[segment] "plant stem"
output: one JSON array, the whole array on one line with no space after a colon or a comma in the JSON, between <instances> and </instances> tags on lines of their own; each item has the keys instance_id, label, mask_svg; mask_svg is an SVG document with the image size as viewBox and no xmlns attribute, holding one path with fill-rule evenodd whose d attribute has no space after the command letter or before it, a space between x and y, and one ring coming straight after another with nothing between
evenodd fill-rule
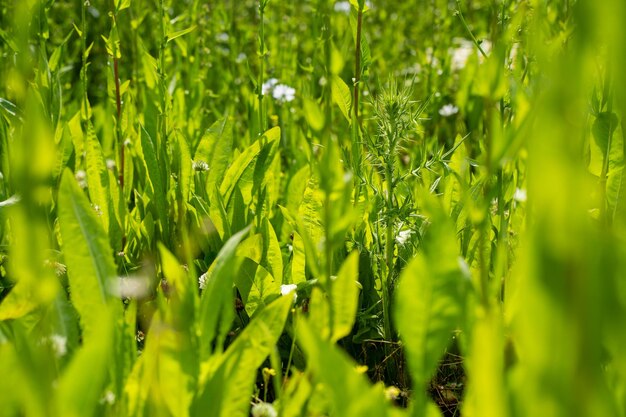
<instances>
[{"instance_id":1,"label":"plant stem","mask_svg":"<svg viewBox=\"0 0 626 417\"><path fill-rule=\"evenodd\" d=\"M263 98L264 70L264 64L266 52L265 50L264 27L264 11L267 4L267 0L259 0L259 14L260 18L259 37L259 72L257 84L257 92L259 111L258 109L259 119L259 136L265 132L266 128L266 122L264 112Z\"/></svg>"},{"instance_id":2,"label":"plant stem","mask_svg":"<svg viewBox=\"0 0 626 417\"><path fill-rule=\"evenodd\" d=\"M393 166L389 163L387 163L385 172L387 189L386 202L387 206L386 227L386 242L385 247L386 269L386 276L382 284L383 296L384 338L390 341L392 336L391 331L390 308L390 288L392 280L395 246L394 220L392 212L393 204Z\"/></svg>"},{"instance_id":3,"label":"plant stem","mask_svg":"<svg viewBox=\"0 0 626 417\"><path fill-rule=\"evenodd\" d=\"M87 89L87 58L86 35L86 6L84 1L81 1L81 39L82 61L81 74L82 82L83 102L82 107L83 105L84 115L81 111L83 121L88 120L89 116L88 108L89 108Z\"/></svg>"}]
</instances>

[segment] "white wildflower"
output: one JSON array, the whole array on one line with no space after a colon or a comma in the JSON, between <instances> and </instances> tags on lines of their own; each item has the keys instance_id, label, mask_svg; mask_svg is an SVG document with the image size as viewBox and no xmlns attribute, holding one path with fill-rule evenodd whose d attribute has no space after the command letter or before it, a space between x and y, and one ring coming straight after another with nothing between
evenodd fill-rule
<instances>
[{"instance_id":1,"label":"white wildflower","mask_svg":"<svg viewBox=\"0 0 626 417\"><path fill-rule=\"evenodd\" d=\"M518 202L525 202L527 199L527 191L524 189L517 188L514 194L513 199L517 201Z\"/></svg>"},{"instance_id":2,"label":"white wildflower","mask_svg":"<svg viewBox=\"0 0 626 417\"><path fill-rule=\"evenodd\" d=\"M208 274L207 273L201 274L198 279L199 287L201 290L204 290L206 286L208 279Z\"/></svg>"},{"instance_id":3,"label":"white wildflower","mask_svg":"<svg viewBox=\"0 0 626 417\"><path fill-rule=\"evenodd\" d=\"M440 115L444 117L449 117L453 115L458 113L459 109L455 106L451 104L445 104L439 111L439 115Z\"/></svg>"},{"instance_id":4,"label":"white wildflower","mask_svg":"<svg viewBox=\"0 0 626 417\"><path fill-rule=\"evenodd\" d=\"M278 80L275 78L269 78L262 86L262 94L265 95L269 94L274 88L278 83Z\"/></svg>"},{"instance_id":5,"label":"white wildflower","mask_svg":"<svg viewBox=\"0 0 626 417\"><path fill-rule=\"evenodd\" d=\"M450 51L452 56L451 63L451 67L453 71L458 71L464 68L468 60L472 55L476 53L475 49L473 42L466 39L456 38L453 40L458 46Z\"/></svg>"},{"instance_id":6,"label":"white wildflower","mask_svg":"<svg viewBox=\"0 0 626 417\"><path fill-rule=\"evenodd\" d=\"M199 161L194 161L193 164L193 168L195 171L199 171L204 172L209 170L209 166L207 163L207 162L201 160Z\"/></svg>"},{"instance_id":7,"label":"white wildflower","mask_svg":"<svg viewBox=\"0 0 626 417\"><path fill-rule=\"evenodd\" d=\"M236 58L236 62L238 63L242 63L246 61L247 57L245 53L241 52L243 53L239 53L239 54Z\"/></svg>"},{"instance_id":8,"label":"white wildflower","mask_svg":"<svg viewBox=\"0 0 626 417\"><path fill-rule=\"evenodd\" d=\"M223 42L225 43L229 41L229 34L225 32L222 32L216 36L216 38L219 42Z\"/></svg>"},{"instance_id":9,"label":"white wildflower","mask_svg":"<svg viewBox=\"0 0 626 417\"><path fill-rule=\"evenodd\" d=\"M412 234L412 230L404 230L399 232L397 237L396 238L396 242L401 245L403 245L408 241Z\"/></svg>"},{"instance_id":10,"label":"white wildflower","mask_svg":"<svg viewBox=\"0 0 626 417\"><path fill-rule=\"evenodd\" d=\"M60 357L64 356L67 352L67 338L64 336L56 334L53 334L49 339L51 346L56 356Z\"/></svg>"},{"instance_id":11,"label":"white wildflower","mask_svg":"<svg viewBox=\"0 0 626 417\"><path fill-rule=\"evenodd\" d=\"M284 84L279 84L275 86L272 94L274 98L281 103L286 102L290 102L294 100L296 91L295 89Z\"/></svg>"},{"instance_id":12,"label":"white wildflower","mask_svg":"<svg viewBox=\"0 0 626 417\"><path fill-rule=\"evenodd\" d=\"M75 172L75 177L77 181L79 186L83 189L87 187L87 182L86 178L87 176L85 171L83 170L79 170Z\"/></svg>"},{"instance_id":13,"label":"white wildflower","mask_svg":"<svg viewBox=\"0 0 626 417\"><path fill-rule=\"evenodd\" d=\"M101 397L100 404L104 404L111 405L115 403L116 398L115 394L111 391L109 390L108 389L102 398Z\"/></svg>"},{"instance_id":14,"label":"white wildflower","mask_svg":"<svg viewBox=\"0 0 626 417\"><path fill-rule=\"evenodd\" d=\"M297 284L288 284L284 285L281 285L280 288L281 295L285 296L291 293L293 293L294 302L295 302L297 298L297 294L296 292L297 288Z\"/></svg>"},{"instance_id":15,"label":"white wildflower","mask_svg":"<svg viewBox=\"0 0 626 417\"><path fill-rule=\"evenodd\" d=\"M252 417L277 417L277 412L272 404L263 402L252 405L251 411Z\"/></svg>"},{"instance_id":16,"label":"white wildflower","mask_svg":"<svg viewBox=\"0 0 626 417\"><path fill-rule=\"evenodd\" d=\"M106 165L107 169L112 170L114 170L116 166L116 164L115 160L111 159L107 159L106 161Z\"/></svg>"}]
</instances>

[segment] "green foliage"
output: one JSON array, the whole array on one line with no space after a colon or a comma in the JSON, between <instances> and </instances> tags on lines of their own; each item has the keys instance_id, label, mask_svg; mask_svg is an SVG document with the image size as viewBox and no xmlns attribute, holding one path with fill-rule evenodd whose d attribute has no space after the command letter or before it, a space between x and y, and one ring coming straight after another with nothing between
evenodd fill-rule
<instances>
[{"instance_id":1,"label":"green foliage","mask_svg":"<svg viewBox=\"0 0 626 417\"><path fill-rule=\"evenodd\" d=\"M35 0L0 3L0 416L392 416L626 416L626 291L625 94L624 1L534 0L404 2L396 0L213 1L131 0L97 1Z\"/></svg>"}]
</instances>

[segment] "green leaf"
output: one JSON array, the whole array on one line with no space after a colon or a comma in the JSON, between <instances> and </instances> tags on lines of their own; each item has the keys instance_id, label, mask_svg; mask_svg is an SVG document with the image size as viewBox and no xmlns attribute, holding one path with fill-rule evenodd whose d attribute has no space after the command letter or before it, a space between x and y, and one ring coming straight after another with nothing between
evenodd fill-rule
<instances>
[{"instance_id":1,"label":"green leaf","mask_svg":"<svg viewBox=\"0 0 626 417\"><path fill-rule=\"evenodd\" d=\"M261 266L257 266L253 281L249 291L245 305L246 312L251 317L276 298L280 297L280 285L265 268Z\"/></svg>"},{"instance_id":2,"label":"green leaf","mask_svg":"<svg viewBox=\"0 0 626 417\"><path fill-rule=\"evenodd\" d=\"M141 145L144 157L144 161L148 174L148 179L153 188L156 212L162 234L166 239L169 235L169 231L166 196L166 186L162 180L161 165L158 163L157 154L153 140L143 126L141 126Z\"/></svg>"},{"instance_id":3,"label":"green leaf","mask_svg":"<svg viewBox=\"0 0 626 417\"><path fill-rule=\"evenodd\" d=\"M232 123L229 117L224 117L213 124L205 133L200 140L194 155L194 160L197 162L203 161L208 163L209 167L209 171L206 186L207 193L212 201L224 178L232 153L233 146Z\"/></svg>"},{"instance_id":4,"label":"green leaf","mask_svg":"<svg viewBox=\"0 0 626 417\"><path fill-rule=\"evenodd\" d=\"M280 127L274 127L268 131L260 138L242 152L237 159L233 161L226 173L223 181L220 187L220 191L227 205L235 188L246 171L253 167L255 167L253 176L257 172L264 173L264 169L256 169L255 163L261 154L265 153L265 160L271 162L273 151L280 138ZM257 182L259 176L255 175L254 181Z\"/></svg>"},{"instance_id":5,"label":"green leaf","mask_svg":"<svg viewBox=\"0 0 626 417\"><path fill-rule=\"evenodd\" d=\"M194 26L178 31L173 32L169 32L167 35L167 42L169 42L175 39L185 35L195 30L196 26L194 24Z\"/></svg>"},{"instance_id":6,"label":"green leaf","mask_svg":"<svg viewBox=\"0 0 626 417\"><path fill-rule=\"evenodd\" d=\"M298 321L297 334L297 340L306 355L308 366L315 381L324 385L325 390L332 405L333 415L340 416L364 416L380 417L388 415L390 407L380 386L372 386L365 375L357 372L357 366L348 355L327 341L323 340L308 320L303 318Z\"/></svg>"},{"instance_id":7,"label":"green leaf","mask_svg":"<svg viewBox=\"0 0 626 417\"><path fill-rule=\"evenodd\" d=\"M9 115L9 116L17 118L21 118L21 113L18 107L13 103L3 98L0 98L0 109L1 109Z\"/></svg>"},{"instance_id":8,"label":"green leaf","mask_svg":"<svg viewBox=\"0 0 626 417\"><path fill-rule=\"evenodd\" d=\"M626 173L623 167L619 169L614 170L609 173L607 180L606 193L609 210L609 215L612 221L617 223L623 226L626 225Z\"/></svg>"},{"instance_id":9,"label":"green leaf","mask_svg":"<svg viewBox=\"0 0 626 417\"><path fill-rule=\"evenodd\" d=\"M114 330L115 316L110 315L106 307L94 311L92 316L98 320L97 332L92 332L91 337L75 355L72 361L59 380L57 389L56 402L59 415L71 417L88 417L94 415L104 392L104 387L112 361L113 341L115 337Z\"/></svg>"},{"instance_id":10,"label":"green leaf","mask_svg":"<svg viewBox=\"0 0 626 417\"><path fill-rule=\"evenodd\" d=\"M275 281L279 284L283 282L283 260L279 242L273 227L269 220L266 217L263 221L261 230L264 243L263 263L274 278Z\"/></svg>"},{"instance_id":11,"label":"green leaf","mask_svg":"<svg viewBox=\"0 0 626 417\"><path fill-rule=\"evenodd\" d=\"M187 203L190 199L192 187L192 174L193 168L191 156L187 141L182 134L178 134L176 143L178 152L179 160L178 191L179 201ZM181 204L180 207L186 207L186 204Z\"/></svg>"},{"instance_id":12,"label":"green leaf","mask_svg":"<svg viewBox=\"0 0 626 417\"><path fill-rule=\"evenodd\" d=\"M99 217L105 231L109 232L110 211L111 201L109 189L109 182L108 171L106 167L100 143L95 136L93 127L90 122L88 124L86 137L84 145L88 189L90 198L93 205L93 209Z\"/></svg>"},{"instance_id":13,"label":"green leaf","mask_svg":"<svg viewBox=\"0 0 626 417\"><path fill-rule=\"evenodd\" d=\"M249 416L250 401L258 368L274 348L282 332L292 305L292 296L285 296L279 298L261 311L249 324L234 342L229 347L221 359L219 364L208 380L201 393L194 404L194 415L209 415L219 417L245 417Z\"/></svg>"},{"instance_id":14,"label":"green leaf","mask_svg":"<svg viewBox=\"0 0 626 417\"><path fill-rule=\"evenodd\" d=\"M237 268L236 248L250 228L246 228L232 236L224 245L206 274L206 286L202 292L199 310L200 352L200 361L205 362L213 352L213 341L217 338L215 350L221 351L225 337L230 328L234 316L232 287L234 272Z\"/></svg>"},{"instance_id":15,"label":"green leaf","mask_svg":"<svg viewBox=\"0 0 626 417\"><path fill-rule=\"evenodd\" d=\"M357 309L359 293L357 285L359 256L357 251L353 251L347 258L342 265L337 275L336 279L332 280L331 287L331 294L333 329L333 333L331 337L331 341L336 341L350 334L354 325Z\"/></svg>"},{"instance_id":16,"label":"green leaf","mask_svg":"<svg viewBox=\"0 0 626 417\"><path fill-rule=\"evenodd\" d=\"M291 264L291 283L296 284L306 281L306 276L305 269L306 271L305 248L304 243L302 238L296 231L293 234L292 248L293 248Z\"/></svg>"},{"instance_id":17,"label":"green leaf","mask_svg":"<svg viewBox=\"0 0 626 417\"><path fill-rule=\"evenodd\" d=\"M402 273L395 294L395 322L404 346L416 394L416 415L420 413L426 405L425 387L437 368L438 361L451 340L452 332L459 326L463 316L464 290L467 280L461 270L455 234L449 220L436 202L430 202L430 227L427 229L423 244L423 249L406 267Z\"/></svg>"},{"instance_id":18,"label":"green leaf","mask_svg":"<svg viewBox=\"0 0 626 417\"><path fill-rule=\"evenodd\" d=\"M315 100L305 97L303 100L303 105L304 115L307 122L312 129L318 132L324 129L325 123L325 118L323 113L321 110L319 104Z\"/></svg>"},{"instance_id":19,"label":"green leaf","mask_svg":"<svg viewBox=\"0 0 626 417\"><path fill-rule=\"evenodd\" d=\"M80 316L85 340L87 340L99 331L101 326L100 319L100 311L105 309L111 304L115 311L121 315L121 304L119 300L111 296L108 292L112 281L116 276L116 270L112 255L112 251L109 245L104 231L86 197L78 186L71 172L66 169L62 177L59 191L58 202L59 207L58 212L63 253L68 273L72 301Z\"/></svg>"},{"instance_id":20,"label":"green leaf","mask_svg":"<svg viewBox=\"0 0 626 417\"><path fill-rule=\"evenodd\" d=\"M331 82L332 97L335 104L337 104L342 113L348 122L351 122L351 112L352 100L350 88L346 84L340 77L336 75L332 75Z\"/></svg>"},{"instance_id":21,"label":"green leaf","mask_svg":"<svg viewBox=\"0 0 626 417\"><path fill-rule=\"evenodd\" d=\"M606 156L610 140L618 126L618 119L616 113L602 112L597 115L592 127L592 132L597 145L598 145L602 152L603 157Z\"/></svg>"}]
</instances>

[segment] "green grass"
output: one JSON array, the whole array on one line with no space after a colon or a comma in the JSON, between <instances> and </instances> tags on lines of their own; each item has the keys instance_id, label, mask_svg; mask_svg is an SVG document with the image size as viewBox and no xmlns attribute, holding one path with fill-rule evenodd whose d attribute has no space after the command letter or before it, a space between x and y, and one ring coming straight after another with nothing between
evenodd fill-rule
<instances>
[{"instance_id":1,"label":"green grass","mask_svg":"<svg viewBox=\"0 0 626 417\"><path fill-rule=\"evenodd\" d=\"M626 195L623 191L625 142L623 123L626 59L623 2L616 0L501 0L404 2L397 0L212 1L130 0L93 1L35 0L0 3L0 412L0 416L494 416L626 416L626 284Z\"/></svg>"}]
</instances>

